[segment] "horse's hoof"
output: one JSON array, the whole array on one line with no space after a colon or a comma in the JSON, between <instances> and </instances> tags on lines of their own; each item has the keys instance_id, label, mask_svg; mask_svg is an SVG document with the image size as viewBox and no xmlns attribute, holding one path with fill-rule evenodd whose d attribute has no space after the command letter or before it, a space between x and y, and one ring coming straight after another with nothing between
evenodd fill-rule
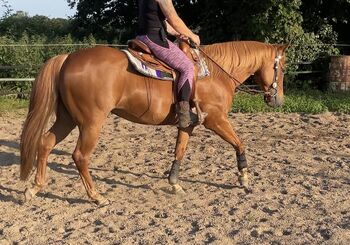
<instances>
[{"instance_id":1,"label":"horse's hoof","mask_svg":"<svg viewBox=\"0 0 350 245\"><path fill-rule=\"evenodd\" d=\"M182 195L187 193L183 190L183 188L178 184L174 184L176 185L172 185L172 192L173 194L177 194L178 196L178 194Z\"/></svg>"},{"instance_id":2,"label":"horse's hoof","mask_svg":"<svg viewBox=\"0 0 350 245\"><path fill-rule=\"evenodd\" d=\"M249 183L248 176L244 175L243 176L239 176L239 182L241 186L245 188L249 188Z\"/></svg>"},{"instance_id":3,"label":"horse's hoof","mask_svg":"<svg viewBox=\"0 0 350 245\"><path fill-rule=\"evenodd\" d=\"M244 187L244 190L246 194L250 194L253 193L253 189L252 188L248 186L249 187Z\"/></svg>"},{"instance_id":4,"label":"horse's hoof","mask_svg":"<svg viewBox=\"0 0 350 245\"><path fill-rule=\"evenodd\" d=\"M96 194L93 199L95 203L99 206L105 206L109 204L109 200L102 196L103 195L97 194Z\"/></svg>"},{"instance_id":5,"label":"horse's hoof","mask_svg":"<svg viewBox=\"0 0 350 245\"><path fill-rule=\"evenodd\" d=\"M35 196L37 192L36 190L31 188L27 188L25 191L24 196L25 194L25 202L26 202L30 201L34 196L35 198Z\"/></svg>"}]
</instances>

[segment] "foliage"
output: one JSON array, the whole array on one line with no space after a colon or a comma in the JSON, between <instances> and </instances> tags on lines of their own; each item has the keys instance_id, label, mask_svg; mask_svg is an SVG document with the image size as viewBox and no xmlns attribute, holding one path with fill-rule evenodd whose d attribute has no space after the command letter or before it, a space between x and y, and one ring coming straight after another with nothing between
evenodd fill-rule
<instances>
[{"instance_id":1,"label":"foliage","mask_svg":"<svg viewBox=\"0 0 350 245\"><path fill-rule=\"evenodd\" d=\"M201 36L202 44L235 40L257 40L272 43L290 43L291 47L288 51L288 71L297 71L299 62L308 61L317 61L317 70L327 70L328 62L321 58L340 53L333 45L338 41L339 37L343 40L350 40L348 17L350 13L350 0L321 1L317 0L266 0L262 1L254 0L199 0L172 0L181 18L195 31ZM29 16L24 12L13 13L11 7L6 0L0 0L0 4L6 8L6 12L0 20L0 44L33 44L64 43L71 44L79 41L94 44L96 39L111 43L124 43L135 35L137 23L137 0L67 0L67 4L78 9L76 15L70 19L53 19L43 16ZM15 65L26 66L25 69L0 70L0 75L4 77L33 76L37 71L40 64L49 58L59 53L71 52L83 46L43 47L10 47L0 47L0 65ZM289 87L296 84L294 75L286 75L286 83Z\"/></svg>"},{"instance_id":2,"label":"foliage","mask_svg":"<svg viewBox=\"0 0 350 245\"><path fill-rule=\"evenodd\" d=\"M8 46L0 46L0 66L15 66L15 69L5 70L0 70L0 77L22 77L33 76L37 73L38 69L37 65L43 63L43 55L40 51L23 46L18 47ZM31 41L27 34L25 32L22 37L16 42L12 39L5 36L0 37L0 44L12 45L15 44L25 45L30 43ZM12 86L16 87L18 92L28 90L29 88L29 84L20 83L19 81L15 83L2 83L0 88L6 88L11 89ZM25 65L26 69L20 68Z\"/></svg>"},{"instance_id":3,"label":"foliage","mask_svg":"<svg viewBox=\"0 0 350 245\"><path fill-rule=\"evenodd\" d=\"M71 7L75 6L77 9L77 13L75 16L72 24L76 34L78 37L87 36L92 33L96 38L115 43L124 43L131 37L135 35L136 25L136 17L137 13L136 0L120 1L114 1L106 0L102 1L80 0L67 0Z\"/></svg>"},{"instance_id":4,"label":"foliage","mask_svg":"<svg viewBox=\"0 0 350 245\"><path fill-rule=\"evenodd\" d=\"M254 96L241 93L237 94L233 103L232 112L252 113L263 112L301 113L317 114L329 111L350 114L350 92L336 93L322 93L318 91L310 90L304 91L290 91L285 97L285 103L282 108L275 109L268 107L264 102L262 96ZM0 115L7 111L23 108L26 108L28 104L28 100L19 100L17 99L0 97Z\"/></svg>"},{"instance_id":5,"label":"foliage","mask_svg":"<svg viewBox=\"0 0 350 245\"><path fill-rule=\"evenodd\" d=\"M0 0L0 3L3 8L5 8L5 11L2 17L2 18L6 18L11 15L11 14L13 10L7 0Z\"/></svg>"},{"instance_id":6,"label":"foliage","mask_svg":"<svg viewBox=\"0 0 350 245\"><path fill-rule=\"evenodd\" d=\"M261 95L256 95L254 96L241 93L237 94L234 101L232 109L233 112L253 113L258 112L272 112L295 113L299 113L316 114L325 112L329 111L334 112L350 113L350 92L336 93L329 92L325 93L315 90L310 90L298 91L294 90L289 92L285 96L285 102L283 106L279 108L274 109L266 105Z\"/></svg>"},{"instance_id":7,"label":"foliage","mask_svg":"<svg viewBox=\"0 0 350 245\"><path fill-rule=\"evenodd\" d=\"M5 16L0 21L0 77L4 78L11 77L22 78L35 77L43 63L50 58L56 55L64 53L69 53L79 49L94 45L96 41L93 35L88 35L79 41L71 35L71 20L57 18L51 19L45 16L36 16L30 17L25 12L19 11L19 12ZM3 93L4 90L16 92L23 92L28 90L31 84L28 82L1 82L0 87Z\"/></svg>"},{"instance_id":8,"label":"foliage","mask_svg":"<svg viewBox=\"0 0 350 245\"><path fill-rule=\"evenodd\" d=\"M76 41L69 35L60 38L56 38L53 40L56 45L51 46L46 37L42 36L34 36L30 37L25 31L22 36L17 40L13 39L13 37L4 36L0 36L0 66L7 68L8 69L0 69L0 77L5 78L11 77L22 78L35 77L43 63L50 58L58 54L69 53L79 49L86 48L94 45L96 42L93 36L90 36L81 42ZM30 87L30 83L16 82L4 82L0 84L0 90L8 90L20 92L27 91Z\"/></svg>"},{"instance_id":9,"label":"foliage","mask_svg":"<svg viewBox=\"0 0 350 245\"><path fill-rule=\"evenodd\" d=\"M14 14L11 14L1 19L0 24L0 36L4 36L4 35L12 37L15 39L20 39L25 32L29 37L34 36L45 36L49 40L67 35L72 32L71 25L71 21L66 19L59 18L55 18L51 19L45 16L38 15L31 17L26 13L22 11L19 11Z\"/></svg>"},{"instance_id":10,"label":"foliage","mask_svg":"<svg viewBox=\"0 0 350 245\"><path fill-rule=\"evenodd\" d=\"M317 33L326 25L332 26L332 27L339 35L339 41L349 41L350 39L349 27L350 23L349 21L350 9L350 0L334 0L330 1L310 0L307 1L302 1L301 11L305 21L304 20L303 28L308 31L312 31Z\"/></svg>"},{"instance_id":11,"label":"foliage","mask_svg":"<svg viewBox=\"0 0 350 245\"><path fill-rule=\"evenodd\" d=\"M344 113L350 113L350 95L349 91L348 93L343 93L331 94L331 96L326 96L324 100L324 103L327 107L329 111L334 111Z\"/></svg>"},{"instance_id":12,"label":"foliage","mask_svg":"<svg viewBox=\"0 0 350 245\"><path fill-rule=\"evenodd\" d=\"M29 103L28 103L29 101L28 100L20 99L8 98L4 97L0 97L0 117L1 117L6 114L6 112L12 111L14 110L27 108Z\"/></svg>"},{"instance_id":13,"label":"foliage","mask_svg":"<svg viewBox=\"0 0 350 245\"><path fill-rule=\"evenodd\" d=\"M263 1L239 0L203 0L199 1L173 0L174 4L179 14L192 29L198 32L204 44L236 40L258 40L271 43L291 43L292 45L288 53L288 59L290 64L296 64L303 61L313 61L322 56L339 53L333 46L323 45L324 43L333 44L337 42L337 35L329 21L319 21L317 27L312 28L313 19L303 15L315 11L314 6L322 6L326 4L310 5L301 0L269 0ZM137 16L136 0L111 1L107 0L98 1L86 0L66 0L70 5L77 7L77 13L74 18L74 27L82 36L92 33L101 39L106 39L110 42L115 41L119 43L124 43L135 35ZM332 4L339 10L345 0L336 0L337 4ZM295 71L298 66L292 65L288 68ZM346 16L342 15L344 23ZM320 3L324 1L312 0Z\"/></svg>"},{"instance_id":14,"label":"foliage","mask_svg":"<svg viewBox=\"0 0 350 245\"><path fill-rule=\"evenodd\" d=\"M198 5L202 9L201 16L202 21L197 24L200 25L200 35L205 42L210 42L225 41L234 39L243 40L258 40L270 43L282 43L291 45L287 52L288 58L288 64L287 71L297 71L299 62L308 61L317 61L321 57L338 54L338 50L334 46L325 44L335 44L337 41L337 35L330 24L324 23L317 28L313 29L304 29L304 17L301 10L302 4L302 0L280 0L258 1L245 0L232 2L232 1L219 0L214 2L209 1L197 1ZM294 80L294 76L287 76L286 83ZM319 69L327 69L327 67L323 67Z\"/></svg>"}]
</instances>

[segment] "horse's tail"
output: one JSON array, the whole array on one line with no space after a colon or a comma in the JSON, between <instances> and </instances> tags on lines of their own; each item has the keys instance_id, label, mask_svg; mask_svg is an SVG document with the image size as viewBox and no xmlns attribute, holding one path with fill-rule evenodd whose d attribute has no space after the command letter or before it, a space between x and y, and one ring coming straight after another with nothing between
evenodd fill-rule
<instances>
[{"instance_id":1,"label":"horse's tail","mask_svg":"<svg viewBox=\"0 0 350 245\"><path fill-rule=\"evenodd\" d=\"M57 83L61 68L68 55L60 55L52 58L44 64L35 80L31 93L30 98L29 110L23 128L20 145L20 155L21 160L20 171L20 176L21 180L27 180L36 160L37 153L41 138L48 122L57 105L57 98L58 94Z\"/></svg>"}]
</instances>

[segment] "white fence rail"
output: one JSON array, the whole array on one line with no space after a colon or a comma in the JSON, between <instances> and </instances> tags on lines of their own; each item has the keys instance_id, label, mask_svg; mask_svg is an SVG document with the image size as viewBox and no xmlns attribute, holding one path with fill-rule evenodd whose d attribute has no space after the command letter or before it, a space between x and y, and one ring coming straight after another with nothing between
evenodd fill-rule
<instances>
[{"instance_id":1,"label":"white fence rail","mask_svg":"<svg viewBox=\"0 0 350 245\"><path fill-rule=\"evenodd\" d=\"M35 80L35 78L0 78L0 83L3 82L31 82Z\"/></svg>"}]
</instances>

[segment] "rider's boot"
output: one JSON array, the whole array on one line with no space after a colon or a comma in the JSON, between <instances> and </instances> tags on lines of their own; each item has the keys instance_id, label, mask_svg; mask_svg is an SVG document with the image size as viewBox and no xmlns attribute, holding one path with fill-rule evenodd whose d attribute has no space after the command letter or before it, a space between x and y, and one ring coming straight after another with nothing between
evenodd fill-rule
<instances>
[{"instance_id":1,"label":"rider's boot","mask_svg":"<svg viewBox=\"0 0 350 245\"><path fill-rule=\"evenodd\" d=\"M190 106L188 101L179 101L177 105L177 113L179 121L178 126L179 128L183 129L195 124L198 123L198 116L195 114L190 110Z\"/></svg>"}]
</instances>

